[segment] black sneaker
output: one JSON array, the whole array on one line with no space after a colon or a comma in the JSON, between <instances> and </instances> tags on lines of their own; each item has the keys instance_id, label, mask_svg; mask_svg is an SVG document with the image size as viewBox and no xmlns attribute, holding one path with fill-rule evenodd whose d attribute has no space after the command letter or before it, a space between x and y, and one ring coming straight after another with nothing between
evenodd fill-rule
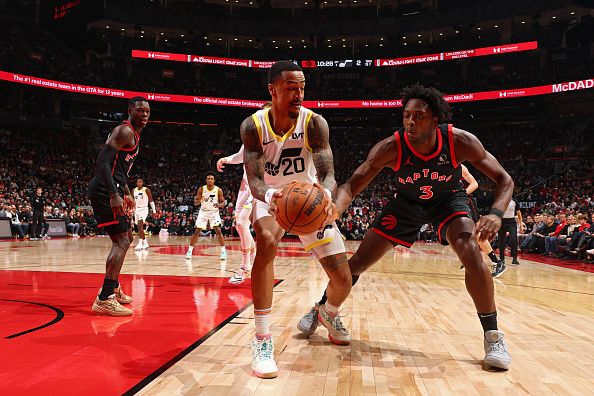
<instances>
[{"instance_id":1,"label":"black sneaker","mask_svg":"<svg viewBox=\"0 0 594 396\"><path fill-rule=\"evenodd\" d=\"M512 264L516 265L520 265L519 261L515 258L512 260Z\"/></svg>"},{"instance_id":2,"label":"black sneaker","mask_svg":"<svg viewBox=\"0 0 594 396\"><path fill-rule=\"evenodd\" d=\"M507 268L505 264L503 262L499 261L498 263L493 265L494 268L492 273L492 277L495 278L499 277L500 276L505 272Z\"/></svg>"}]
</instances>

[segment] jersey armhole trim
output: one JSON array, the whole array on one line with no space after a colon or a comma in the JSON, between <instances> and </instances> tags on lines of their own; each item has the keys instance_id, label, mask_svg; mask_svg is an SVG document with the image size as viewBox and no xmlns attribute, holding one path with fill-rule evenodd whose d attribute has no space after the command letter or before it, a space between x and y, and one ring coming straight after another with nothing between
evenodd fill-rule
<instances>
[{"instance_id":1,"label":"jersey armhole trim","mask_svg":"<svg viewBox=\"0 0 594 396\"><path fill-rule=\"evenodd\" d=\"M263 134L262 127L259 120L257 113L252 114L252 118L254 122L257 129L257 130L260 140L261 145L263 141Z\"/></svg>"},{"instance_id":2,"label":"jersey armhole trim","mask_svg":"<svg viewBox=\"0 0 594 396\"><path fill-rule=\"evenodd\" d=\"M398 129L394 134L397 146L397 160L396 164L393 169L396 172L400 169L402 156L402 149L399 130L398 132Z\"/></svg>"},{"instance_id":3,"label":"jersey armhole trim","mask_svg":"<svg viewBox=\"0 0 594 396\"><path fill-rule=\"evenodd\" d=\"M310 111L307 115L305 120L304 127L304 143L308 151L312 152L312 149L309 144L308 135L308 126L311 119L314 113L312 112L314 111Z\"/></svg>"},{"instance_id":4,"label":"jersey armhole trim","mask_svg":"<svg viewBox=\"0 0 594 396\"><path fill-rule=\"evenodd\" d=\"M456 158L454 142L453 135L453 126L452 124L448 124L448 139L449 143L450 155L452 160L452 164L454 168L458 168L459 163L457 162Z\"/></svg>"}]
</instances>

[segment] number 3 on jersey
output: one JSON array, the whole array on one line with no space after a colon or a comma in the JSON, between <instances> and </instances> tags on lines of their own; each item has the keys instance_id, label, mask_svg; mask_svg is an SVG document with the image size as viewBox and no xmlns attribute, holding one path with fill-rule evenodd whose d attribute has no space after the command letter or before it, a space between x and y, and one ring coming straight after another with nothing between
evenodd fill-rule
<instances>
[{"instance_id":1,"label":"number 3 on jersey","mask_svg":"<svg viewBox=\"0 0 594 396\"><path fill-rule=\"evenodd\" d=\"M424 194L419 196L420 199L428 199L432 198L434 194L433 195L432 188L434 186L421 186L420 189L422 193Z\"/></svg>"}]
</instances>

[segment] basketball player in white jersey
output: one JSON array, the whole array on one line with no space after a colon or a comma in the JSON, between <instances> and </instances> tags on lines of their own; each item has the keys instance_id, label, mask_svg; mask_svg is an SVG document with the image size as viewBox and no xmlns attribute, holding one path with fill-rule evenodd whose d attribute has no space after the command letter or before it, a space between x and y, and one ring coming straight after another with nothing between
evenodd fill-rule
<instances>
[{"instance_id":1,"label":"basketball player in white jersey","mask_svg":"<svg viewBox=\"0 0 594 396\"><path fill-rule=\"evenodd\" d=\"M245 279L246 274L251 270L251 261L255 252L255 243L250 231L250 218L252 211L253 198L250 191L244 167L243 176L237 198L235 208L235 222L237 231L239 235L242 254L242 260L240 270L229 279L229 283L236 284L241 284ZM238 152L230 156L221 158L217 162L217 170L222 173L225 164L243 164L243 145Z\"/></svg>"},{"instance_id":2,"label":"basketball player in white jersey","mask_svg":"<svg viewBox=\"0 0 594 396\"><path fill-rule=\"evenodd\" d=\"M150 248L145 238L144 223L149 214L149 204L153 213L155 213L156 209L152 194L149 188L143 186L143 178L137 178L137 186L133 191L133 195L136 205L134 213L134 218L138 228L139 241L135 249L138 251Z\"/></svg>"},{"instance_id":3,"label":"basketball player in white jersey","mask_svg":"<svg viewBox=\"0 0 594 396\"><path fill-rule=\"evenodd\" d=\"M330 199L336 190L332 153L329 143L329 129L325 118L301 106L304 97L305 77L300 67L289 61L280 61L273 64L268 73L268 89L272 97L272 108L258 111L243 121L240 128L244 149L244 164L251 192L254 197L252 218L256 236L257 250L252 271L252 290L255 320L255 337L252 343L252 373L259 378L274 378L279 374L274 358L274 347L270 330L272 299L274 280L273 264L279 240L284 231L275 220L276 200L282 197L280 190L283 186L293 181L321 184ZM328 330L330 339L334 344L349 345L351 338L338 316L339 308L350 292L352 280L347 261L346 249L336 225L332 223L319 232L300 237L306 251L310 252L319 260L330 279L328 286L332 295L319 310L319 320ZM326 207L327 215L332 215L333 205Z\"/></svg>"},{"instance_id":4,"label":"basketball player in white jersey","mask_svg":"<svg viewBox=\"0 0 594 396\"><path fill-rule=\"evenodd\" d=\"M209 226L215 230L221 250L220 253L220 260L227 260L227 255L224 240L221 230L222 221L219 212L219 207L224 205L225 200L222 189L215 185L215 174L212 172L206 172L206 185L200 187L194 199L195 206L201 205L195 225L195 231L191 239L185 258L191 260L194 246L200 235L201 231Z\"/></svg>"}]
</instances>

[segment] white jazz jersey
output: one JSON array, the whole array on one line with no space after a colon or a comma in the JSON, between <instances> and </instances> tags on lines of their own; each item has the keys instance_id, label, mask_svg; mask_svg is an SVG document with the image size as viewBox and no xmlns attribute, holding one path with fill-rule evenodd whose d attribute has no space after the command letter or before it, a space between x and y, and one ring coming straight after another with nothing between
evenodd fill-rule
<instances>
[{"instance_id":1,"label":"white jazz jersey","mask_svg":"<svg viewBox=\"0 0 594 396\"><path fill-rule=\"evenodd\" d=\"M218 212L218 194L219 188L215 185L212 190L208 190L207 186L205 184L202 188L202 195L200 211L214 211Z\"/></svg>"},{"instance_id":2,"label":"white jazz jersey","mask_svg":"<svg viewBox=\"0 0 594 396\"><path fill-rule=\"evenodd\" d=\"M146 208L148 208L149 204L149 198L147 192L147 188L143 186L140 190L136 187L133 191L133 194L136 206L137 209Z\"/></svg>"},{"instance_id":3,"label":"white jazz jersey","mask_svg":"<svg viewBox=\"0 0 594 396\"><path fill-rule=\"evenodd\" d=\"M264 177L265 183L274 188L279 188L293 181L312 183L317 182L316 172L311 153L311 149L308 144L307 130L309 122L314 114L311 110L301 107L298 118L294 126L282 136L278 136L274 133L269 120L269 109L260 110L252 115L259 134L265 158Z\"/></svg>"}]
</instances>

